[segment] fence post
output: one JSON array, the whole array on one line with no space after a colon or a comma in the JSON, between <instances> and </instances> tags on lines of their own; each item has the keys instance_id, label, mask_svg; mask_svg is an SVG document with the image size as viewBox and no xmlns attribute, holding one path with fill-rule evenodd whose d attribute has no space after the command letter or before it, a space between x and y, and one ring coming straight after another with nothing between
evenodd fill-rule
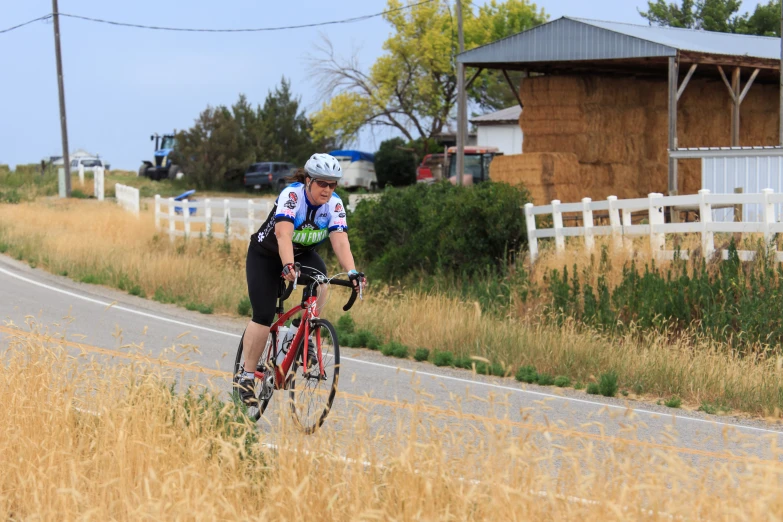
<instances>
[{"instance_id":1,"label":"fence post","mask_svg":"<svg viewBox=\"0 0 783 522\"><path fill-rule=\"evenodd\" d=\"M101 167L95 167L93 171L94 175L94 190L96 198L100 201L104 201L104 169Z\"/></svg>"},{"instance_id":2,"label":"fence post","mask_svg":"<svg viewBox=\"0 0 783 522\"><path fill-rule=\"evenodd\" d=\"M629 227L632 226L632 214L630 209L622 209L621 215L623 231L623 245L628 251L632 251L633 247L633 242L631 238L626 236L625 231L625 227Z\"/></svg>"},{"instance_id":3,"label":"fence post","mask_svg":"<svg viewBox=\"0 0 783 522\"><path fill-rule=\"evenodd\" d=\"M699 197L699 211L702 230L702 256L707 260L711 258L715 250L714 243L714 234L710 229L710 225L712 222L712 213L711 204L707 201L707 197L710 193L709 189L702 189L698 191Z\"/></svg>"},{"instance_id":4,"label":"fence post","mask_svg":"<svg viewBox=\"0 0 783 522\"><path fill-rule=\"evenodd\" d=\"M184 228L185 238L188 239L190 235L191 228L190 227L190 210L188 206L189 203L187 198L181 201L183 205L182 210L183 214Z\"/></svg>"},{"instance_id":5,"label":"fence post","mask_svg":"<svg viewBox=\"0 0 783 522\"><path fill-rule=\"evenodd\" d=\"M665 234L660 232L655 232L656 226L665 224L662 201L660 201L664 196L660 193L651 193L648 195L649 201L649 215L650 237L650 243L653 256L658 252L664 251L665 245Z\"/></svg>"},{"instance_id":6,"label":"fence post","mask_svg":"<svg viewBox=\"0 0 783 522\"><path fill-rule=\"evenodd\" d=\"M584 239L586 248L590 253L594 248L593 225L594 227L593 213L590 206L592 199L587 197L582 199L583 209L582 211L583 217Z\"/></svg>"},{"instance_id":7,"label":"fence post","mask_svg":"<svg viewBox=\"0 0 783 522\"><path fill-rule=\"evenodd\" d=\"M538 254L535 217L533 213L533 209L534 205L531 203L526 203L524 206L529 250L531 266L534 264Z\"/></svg>"},{"instance_id":8,"label":"fence post","mask_svg":"<svg viewBox=\"0 0 783 522\"><path fill-rule=\"evenodd\" d=\"M229 199L224 199L223 203L224 205L224 215L225 237L226 240L230 239L231 229L231 219L229 203Z\"/></svg>"},{"instance_id":9,"label":"fence post","mask_svg":"<svg viewBox=\"0 0 783 522\"><path fill-rule=\"evenodd\" d=\"M772 246L773 235L769 227L775 223L774 206L770 201L770 197L774 192L774 190L770 188L766 188L762 190L762 209L764 225L763 227L766 245L768 249Z\"/></svg>"},{"instance_id":10,"label":"fence post","mask_svg":"<svg viewBox=\"0 0 783 522\"><path fill-rule=\"evenodd\" d=\"M175 215L174 202L174 198L169 198L168 200L169 230L170 240L174 242L175 234Z\"/></svg>"},{"instance_id":11,"label":"fence post","mask_svg":"<svg viewBox=\"0 0 783 522\"><path fill-rule=\"evenodd\" d=\"M85 173L84 166L80 161L78 168L78 176L79 178L80 186L84 187L84 181Z\"/></svg>"},{"instance_id":12,"label":"fence post","mask_svg":"<svg viewBox=\"0 0 783 522\"><path fill-rule=\"evenodd\" d=\"M733 222L743 222L743 214L744 204L735 204L733 212L734 212L734 217ZM743 194L745 188L741 187L737 187L733 190L735 194Z\"/></svg>"},{"instance_id":13,"label":"fence post","mask_svg":"<svg viewBox=\"0 0 783 522\"><path fill-rule=\"evenodd\" d=\"M210 237L212 233L212 216L211 199L205 199L205 221L206 237Z\"/></svg>"},{"instance_id":14,"label":"fence post","mask_svg":"<svg viewBox=\"0 0 783 522\"><path fill-rule=\"evenodd\" d=\"M563 235L563 224L562 213L559 208L561 203L561 200L552 200L553 214L553 223L555 234L556 249L559 253L565 250L565 240Z\"/></svg>"},{"instance_id":15,"label":"fence post","mask_svg":"<svg viewBox=\"0 0 783 522\"><path fill-rule=\"evenodd\" d=\"M247 236L252 240L251 235L255 232L254 223L254 214L253 201L248 199L248 232Z\"/></svg>"},{"instance_id":16,"label":"fence post","mask_svg":"<svg viewBox=\"0 0 783 522\"><path fill-rule=\"evenodd\" d=\"M613 240L613 247L618 251L622 246L622 230L619 211L617 208L617 197L612 195L607 197L609 209L609 221L612 232L611 233Z\"/></svg>"},{"instance_id":17,"label":"fence post","mask_svg":"<svg viewBox=\"0 0 783 522\"><path fill-rule=\"evenodd\" d=\"M160 230L160 223L161 225L160 216L160 211L161 207L160 202L161 199L159 194L155 194L154 211L154 218L155 226L156 230Z\"/></svg>"}]
</instances>

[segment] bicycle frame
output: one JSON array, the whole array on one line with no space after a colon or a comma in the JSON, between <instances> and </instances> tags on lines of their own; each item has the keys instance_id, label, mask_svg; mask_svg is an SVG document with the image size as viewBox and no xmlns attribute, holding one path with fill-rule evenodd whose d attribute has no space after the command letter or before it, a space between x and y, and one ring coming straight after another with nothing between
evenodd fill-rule
<instances>
[{"instance_id":1,"label":"bicycle frame","mask_svg":"<svg viewBox=\"0 0 783 522\"><path fill-rule=\"evenodd\" d=\"M270 335L278 336L280 327L293 316L300 311L304 311L299 327L291 343L291 347L297 347L302 339L307 339L309 335L310 319L318 317L317 302L317 296L310 296L303 304L299 305L280 315L270 328ZM288 352L280 365L271 364L275 367L275 389L279 390L285 388L285 380L297 354L295 349L289 348ZM319 366L319 376L324 377L324 372L321 348L320 329L316 335L316 354ZM303 343L302 365L304 373L307 373L308 343ZM278 349L276 341L269 351L269 357L267 363L276 361ZM255 377L263 380L264 374L255 370ZM267 364L268 369L270 364Z\"/></svg>"}]
</instances>

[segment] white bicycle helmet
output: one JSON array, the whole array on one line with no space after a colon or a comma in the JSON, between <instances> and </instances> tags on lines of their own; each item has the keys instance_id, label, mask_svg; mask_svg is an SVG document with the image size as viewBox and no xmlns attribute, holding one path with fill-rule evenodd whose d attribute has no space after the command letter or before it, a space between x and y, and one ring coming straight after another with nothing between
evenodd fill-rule
<instances>
[{"instance_id":1,"label":"white bicycle helmet","mask_svg":"<svg viewBox=\"0 0 783 522\"><path fill-rule=\"evenodd\" d=\"M317 153L312 155L310 159L306 163L304 167L305 171L314 179L320 179L328 181L339 181L342 177L342 170L338 160L334 157L328 154L322 153Z\"/></svg>"}]
</instances>

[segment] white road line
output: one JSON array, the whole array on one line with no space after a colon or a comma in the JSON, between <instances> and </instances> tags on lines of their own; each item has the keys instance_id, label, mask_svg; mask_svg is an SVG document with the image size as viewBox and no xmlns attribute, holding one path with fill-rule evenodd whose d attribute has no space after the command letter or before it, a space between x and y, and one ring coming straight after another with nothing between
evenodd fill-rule
<instances>
[{"instance_id":1,"label":"white road line","mask_svg":"<svg viewBox=\"0 0 783 522\"><path fill-rule=\"evenodd\" d=\"M627 410L629 407L551 394L450 376L432 373L358 359L345 356L344 360L387 369L395 371L399 370L440 379L459 382L519 393L532 395L564 401L622 410ZM662 417L669 417L680 420L735 428L779 435L783 435L783 431L779 431L706 419L664 413L648 410L631 408L633 412ZM205 327L152 314L117 305L111 308L160 321L231 337L239 339L241 335ZM30 279L2 268L0 268L0 272L21 281L43 288L89 302L107 307L112 304L107 302L85 296Z\"/></svg>"},{"instance_id":2,"label":"white road line","mask_svg":"<svg viewBox=\"0 0 783 522\"><path fill-rule=\"evenodd\" d=\"M49 285L25 277L14 273L0 267L0 272L12 277L30 284L89 302L114 309L165 322L213 333L225 335L239 339L241 335L231 333L213 329L176 320L136 310L118 305L111 306L112 303L107 302L85 296Z\"/></svg>"}]
</instances>

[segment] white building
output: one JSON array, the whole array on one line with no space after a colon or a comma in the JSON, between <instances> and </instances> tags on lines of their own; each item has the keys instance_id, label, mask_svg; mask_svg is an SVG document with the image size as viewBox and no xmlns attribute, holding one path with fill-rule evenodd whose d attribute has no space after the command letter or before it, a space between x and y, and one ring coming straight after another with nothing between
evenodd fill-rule
<instances>
[{"instance_id":1,"label":"white building","mask_svg":"<svg viewBox=\"0 0 783 522\"><path fill-rule=\"evenodd\" d=\"M520 115L522 110L520 106L517 105L492 113L476 117L469 121L477 127L477 146L495 146L505 155L521 154L523 150L523 134L519 122Z\"/></svg>"}]
</instances>

